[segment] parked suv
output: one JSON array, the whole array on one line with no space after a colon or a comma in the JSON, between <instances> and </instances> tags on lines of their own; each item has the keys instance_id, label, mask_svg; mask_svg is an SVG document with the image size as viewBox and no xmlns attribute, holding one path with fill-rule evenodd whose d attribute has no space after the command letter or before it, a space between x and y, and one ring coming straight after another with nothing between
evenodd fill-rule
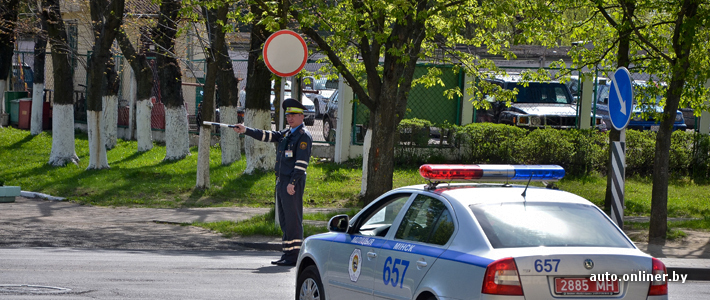
<instances>
[{"instance_id":1,"label":"parked suv","mask_svg":"<svg viewBox=\"0 0 710 300\"><path fill-rule=\"evenodd\" d=\"M654 115L662 113L664 108L658 104L662 97L661 95L651 95L644 97L637 93L651 93L653 89L649 89L647 81L637 80L633 82L634 103L633 114L627 127L629 129L658 131L659 127L659 122L655 120ZM609 108L608 104L609 98L609 94L611 87L611 81L607 80L605 84L598 85L597 94L597 104L596 113L600 116L611 126L609 118ZM673 130L686 130L687 126L684 119L683 114L680 110L677 110L673 126ZM643 98L647 98L640 106L638 100ZM652 98L656 101L651 103Z\"/></svg>"},{"instance_id":2,"label":"parked suv","mask_svg":"<svg viewBox=\"0 0 710 300\"><path fill-rule=\"evenodd\" d=\"M525 87L520 81L521 77L517 74L508 76L498 76L487 81L508 90L518 89L517 96L508 107L505 101L496 101L494 97L487 97L491 104L491 109L485 110L477 110L476 115L476 121L484 121L513 125L530 129L548 127L562 129L577 127L577 108L567 86L557 81L541 82L529 82ZM602 130L607 129L600 116L593 120L595 127Z\"/></svg>"}]
</instances>

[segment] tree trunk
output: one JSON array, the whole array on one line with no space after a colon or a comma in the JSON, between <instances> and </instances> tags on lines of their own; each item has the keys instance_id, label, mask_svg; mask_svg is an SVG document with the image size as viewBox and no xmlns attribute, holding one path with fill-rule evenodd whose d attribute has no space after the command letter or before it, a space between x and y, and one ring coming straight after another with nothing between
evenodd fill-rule
<instances>
[{"instance_id":1,"label":"tree trunk","mask_svg":"<svg viewBox=\"0 0 710 300\"><path fill-rule=\"evenodd\" d=\"M104 133L107 120L104 119L103 111L104 101L102 92L111 89L107 76L111 76L110 72L106 72L111 56L111 47L122 22L124 0L113 0L109 8L104 7L105 3L94 1L90 2L92 19L94 23L95 42L89 64L87 82L87 120L90 160L87 169L104 169L109 167L106 157L106 137Z\"/></svg>"},{"instance_id":2,"label":"tree trunk","mask_svg":"<svg viewBox=\"0 0 710 300\"><path fill-rule=\"evenodd\" d=\"M35 37L34 60L33 93L32 98L31 135L37 135L41 133L43 128L44 84L45 78L45 57L47 42L47 31L46 18L45 20L42 13L38 23L40 31Z\"/></svg>"},{"instance_id":3,"label":"tree trunk","mask_svg":"<svg viewBox=\"0 0 710 300\"><path fill-rule=\"evenodd\" d=\"M217 84L219 88L220 123L233 124L238 123L238 86L239 82L234 75L232 61L229 55L222 26L218 21L222 21L225 25L227 21L228 6L224 5L217 10L210 10L208 20L210 30L213 34L210 35L216 62L218 67ZM222 155L222 165L229 165L234 162L241 159L241 151L239 143L239 134L232 130L220 130L220 144Z\"/></svg>"},{"instance_id":4,"label":"tree trunk","mask_svg":"<svg viewBox=\"0 0 710 300\"><path fill-rule=\"evenodd\" d=\"M0 113L5 113L5 102L4 95L5 89L8 84L7 79L12 67L12 59L14 51L15 37L15 29L18 18L18 0L0 0L1 7L0 8L0 92Z\"/></svg>"},{"instance_id":5,"label":"tree trunk","mask_svg":"<svg viewBox=\"0 0 710 300\"><path fill-rule=\"evenodd\" d=\"M151 119L151 113L153 104L149 98L138 98L138 100L136 103L136 126L137 148L137 152L142 152L151 150L153 146L152 138Z\"/></svg>"},{"instance_id":6,"label":"tree trunk","mask_svg":"<svg viewBox=\"0 0 710 300\"><path fill-rule=\"evenodd\" d=\"M136 111L135 115L137 151L142 152L152 149L153 145L152 141L151 118L151 113L152 103L150 100L154 83L152 70L149 64L145 53L138 53L126 34L122 29L117 34L116 38L124 55L132 68L137 88L134 95L129 96L137 99L135 106Z\"/></svg>"},{"instance_id":7,"label":"tree trunk","mask_svg":"<svg viewBox=\"0 0 710 300\"><path fill-rule=\"evenodd\" d=\"M86 170L93 169L104 169L109 168L105 144L105 135L101 133L104 126L102 126L101 122L103 118L101 111L87 110L87 123L89 147L89 164Z\"/></svg>"},{"instance_id":8,"label":"tree trunk","mask_svg":"<svg viewBox=\"0 0 710 300\"><path fill-rule=\"evenodd\" d=\"M216 59L217 52L215 48L224 44L224 34L222 33L221 38L215 34L214 28L210 22L214 22L214 15L209 13L206 7L202 7L203 14L206 18L207 27L211 29L208 34L210 38L211 48L206 49L205 57L207 58L207 70L203 89L204 93L201 111L204 120L214 120L215 106L215 99L216 81L218 70ZM205 189L210 187L210 168L209 164L210 160L211 132L212 126L208 125L198 124L199 132L199 139L196 188L201 188ZM226 19L226 5L224 15Z\"/></svg>"},{"instance_id":9,"label":"tree trunk","mask_svg":"<svg viewBox=\"0 0 710 300\"><path fill-rule=\"evenodd\" d=\"M665 244L667 228L667 213L669 170L669 162L672 128L690 67L690 54L696 39L697 26L702 23L700 19L706 16L698 16L699 1L691 0L684 0L680 11L677 17L680 21L676 22L672 41L673 51L676 56L670 63L672 73L666 97L666 101L659 130L657 135L654 162L653 181L651 205L651 214L649 232L649 243L660 244Z\"/></svg>"},{"instance_id":10,"label":"tree trunk","mask_svg":"<svg viewBox=\"0 0 710 300\"><path fill-rule=\"evenodd\" d=\"M118 102L118 94L120 86L117 72L115 66L114 57L109 57L107 64L105 76L106 78L105 84L108 87L104 88L105 94L102 98L103 112L103 130L102 132L106 150L113 149L117 143Z\"/></svg>"},{"instance_id":11,"label":"tree trunk","mask_svg":"<svg viewBox=\"0 0 710 300\"><path fill-rule=\"evenodd\" d=\"M3 116L5 113L5 101L4 97L6 84L6 79L0 79L0 116ZM1 128L3 126L1 122L0 125Z\"/></svg>"},{"instance_id":12,"label":"tree trunk","mask_svg":"<svg viewBox=\"0 0 710 300\"><path fill-rule=\"evenodd\" d=\"M266 29L265 25L259 23L260 19L256 18L252 30L250 34L251 38L248 60L248 67L246 93L245 114L245 118L244 122L247 126L258 129L267 130L271 130L270 102L271 88L271 74L260 55L263 44L271 33ZM273 143L266 143L249 138L245 138L245 151L247 158L247 164L245 173L251 174L256 170L273 170L275 165L276 157L275 149ZM256 16L260 16L262 11L255 5L252 5L252 11Z\"/></svg>"},{"instance_id":13,"label":"tree trunk","mask_svg":"<svg viewBox=\"0 0 710 300\"><path fill-rule=\"evenodd\" d=\"M75 152L73 89L74 84L73 80L71 62L71 54L69 51L67 33L61 16L59 0L45 0L42 5L45 9L43 11L47 20L48 28L48 34L52 51L51 50L53 68L54 86L54 99L52 129L52 147L49 160L49 164L55 166L63 166L68 162L72 162L78 165L78 157Z\"/></svg>"},{"instance_id":14,"label":"tree trunk","mask_svg":"<svg viewBox=\"0 0 710 300\"><path fill-rule=\"evenodd\" d=\"M177 32L176 26L179 22L178 18L181 5L180 0L163 0L160 7L160 14L156 30L157 62L161 95L161 101L165 106L165 132L166 152L165 161L178 160L190 156L187 113L182 92L181 68L175 56L175 39Z\"/></svg>"},{"instance_id":15,"label":"tree trunk","mask_svg":"<svg viewBox=\"0 0 710 300\"><path fill-rule=\"evenodd\" d=\"M363 171L366 178L362 180L367 182L361 192L361 197L366 204L370 202L386 192L392 189L394 164L393 159L395 143L394 138L399 119L392 116L395 111L396 101L393 99L380 99L379 106L374 110L370 110L370 122L368 128L368 134L371 134L371 141L366 162L367 167Z\"/></svg>"}]
</instances>

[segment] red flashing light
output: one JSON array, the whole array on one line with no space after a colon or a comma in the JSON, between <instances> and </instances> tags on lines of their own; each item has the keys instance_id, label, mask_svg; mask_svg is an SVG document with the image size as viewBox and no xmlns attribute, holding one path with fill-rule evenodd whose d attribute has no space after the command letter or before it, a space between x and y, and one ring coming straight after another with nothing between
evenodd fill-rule
<instances>
[{"instance_id":1,"label":"red flashing light","mask_svg":"<svg viewBox=\"0 0 710 300\"><path fill-rule=\"evenodd\" d=\"M420 172L421 176L427 179L444 181L451 180L472 180L481 178L483 175L483 169L476 165L437 165L425 164L420 167Z\"/></svg>"},{"instance_id":2,"label":"red flashing light","mask_svg":"<svg viewBox=\"0 0 710 300\"><path fill-rule=\"evenodd\" d=\"M652 258L652 272L654 276L661 275L663 279L661 280L655 280L651 282L648 294L648 296L663 295L668 295L668 289L666 277L667 271L665 266L663 262L656 258Z\"/></svg>"},{"instance_id":3,"label":"red flashing light","mask_svg":"<svg viewBox=\"0 0 710 300\"><path fill-rule=\"evenodd\" d=\"M497 260L488 265L485 273L483 282L482 293L486 294L507 295L523 295L523 293L517 267L513 258L510 257Z\"/></svg>"}]
</instances>

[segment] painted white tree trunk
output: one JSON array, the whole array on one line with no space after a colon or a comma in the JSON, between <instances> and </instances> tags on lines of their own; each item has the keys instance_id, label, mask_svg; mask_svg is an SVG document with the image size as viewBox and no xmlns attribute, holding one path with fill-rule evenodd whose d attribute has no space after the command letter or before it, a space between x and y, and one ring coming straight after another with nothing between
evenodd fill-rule
<instances>
[{"instance_id":1,"label":"painted white tree trunk","mask_svg":"<svg viewBox=\"0 0 710 300\"><path fill-rule=\"evenodd\" d=\"M117 143L117 132L118 110L117 95L111 95L102 97L103 106L103 110L102 131L103 139L105 143L105 148L109 150L114 148Z\"/></svg>"},{"instance_id":2,"label":"painted white tree trunk","mask_svg":"<svg viewBox=\"0 0 710 300\"><path fill-rule=\"evenodd\" d=\"M89 164L86 170L93 169L102 169L109 168L106 152L105 141L105 136L102 132L104 127L102 123L102 111L95 111L87 110L87 125L88 129L89 155Z\"/></svg>"},{"instance_id":3,"label":"painted white tree trunk","mask_svg":"<svg viewBox=\"0 0 710 300\"><path fill-rule=\"evenodd\" d=\"M273 143L266 143L247 137L245 140L245 149L247 164L245 171L246 174L251 174L256 170L273 170L275 165L276 158L275 147ZM271 130L271 120L270 111L264 110L259 110L247 109L245 112L245 124L250 127L265 130Z\"/></svg>"},{"instance_id":4,"label":"painted white tree trunk","mask_svg":"<svg viewBox=\"0 0 710 300\"><path fill-rule=\"evenodd\" d=\"M211 136L211 127L199 126L198 156L197 167L197 173L196 188L210 188L210 168L209 163Z\"/></svg>"},{"instance_id":5,"label":"painted white tree trunk","mask_svg":"<svg viewBox=\"0 0 710 300\"><path fill-rule=\"evenodd\" d=\"M222 156L222 165L229 165L241 159L241 152L239 140L239 134L230 128L220 128L220 144ZM228 124L238 124L238 116L237 107L231 106L220 106L220 122Z\"/></svg>"},{"instance_id":6,"label":"painted white tree trunk","mask_svg":"<svg viewBox=\"0 0 710 300\"><path fill-rule=\"evenodd\" d=\"M149 99L142 99L136 102L136 128L137 150L138 152L142 152L151 150L153 146L152 138L151 123L151 112L153 104Z\"/></svg>"},{"instance_id":7,"label":"painted white tree trunk","mask_svg":"<svg viewBox=\"0 0 710 300\"><path fill-rule=\"evenodd\" d=\"M133 140L135 132L135 115L136 111L135 110L136 106L135 106L137 99L137 87L135 75L131 67L130 69L129 92L128 96L129 104L128 131L127 140Z\"/></svg>"},{"instance_id":8,"label":"painted white tree trunk","mask_svg":"<svg viewBox=\"0 0 710 300\"><path fill-rule=\"evenodd\" d=\"M42 132L43 122L43 97L44 83L34 83L33 86L32 104L31 115L31 135L37 135Z\"/></svg>"},{"instance_id":9,"label":"painted white tree trunk","mask_svg":"<svg viewBox=\"0 0 710 300\"><path fill-rule=\"evenodd\" d=\"M79 159L75 152L74 118L74 107L70 104L55 104L53 108L52 129L52 147L48 164L55 166L64 166L66 163L71 162L78 165Z\"/></svg>"},{"instance_id":10,"label":"painted white tree trunk","mask_svg":"<svg viewBox=\"0 0 710 300\"><path fill-rule=\"evenodd\" d=\"M165 123L166 155L164 160L177 160L182 159L189 155L190 155L189 148L188 122L186 110L184 105L177 108L174 108L166 106L165 111Z\"/></svg>"},{"instance_id":11,"label":"painted white tree trunk","mask_svg":"<svg viewBox=\"0 0 710 300\"><path fill-rule=\"evenodd\" d=\"M3 113L7 113L5 110L5 95L6 81L7 80L3 79L1 80L0 81L0 114ZM1 127L1 123L0 125Z\"/></svg>"},{"instance_id":12,"label":"painted white tree trunk","mask_svg":"<svg viewBox=\"0 0 710 300\"><path fill-rule=\"evenodd\" d=\"M367 172L368 168L367 167L368 163L369 151L371 146L372 138L372 129L368 128L368 129L364 138L363 149L363 166L361 184L361 189L360 196L364 196L367 190Z\"/></svg>"}]
</instances>

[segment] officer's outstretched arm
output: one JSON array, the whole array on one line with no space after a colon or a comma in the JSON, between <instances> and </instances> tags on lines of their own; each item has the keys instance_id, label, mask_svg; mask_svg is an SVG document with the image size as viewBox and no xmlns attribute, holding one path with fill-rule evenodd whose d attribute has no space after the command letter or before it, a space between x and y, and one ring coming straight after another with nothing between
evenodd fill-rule
<instances>
[{"instance_id":1,"label":"officer's outstretched arm","mask_svg":"<svg viewBox=\"0 0 710 300\"><path fill-rule=\"evenodd\" d=\"M282 135L280 132L276 131L268 131L246 127L245 126L245 130L244 134L258 140L265 142L276 142L280 141Z\"/></svg>"}]
</instances>

